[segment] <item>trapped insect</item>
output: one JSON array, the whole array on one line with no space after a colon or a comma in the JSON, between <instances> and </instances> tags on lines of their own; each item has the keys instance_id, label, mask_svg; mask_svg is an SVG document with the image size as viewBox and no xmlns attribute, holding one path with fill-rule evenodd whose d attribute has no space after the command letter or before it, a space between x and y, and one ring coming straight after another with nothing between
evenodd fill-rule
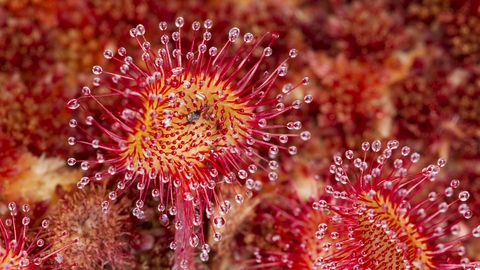
<instances>
[{"instance_id":1,"label":"trapped insect","mask_svg":"<svg viewBox=\"0 0 480 270\"><path fill-rule=\"evenodd\" d=\"M199 110L191 112L187 115L187 120L188 124L192 124L197 120L200 118L202 111L203 110Z\"/></svg>"},{"instance_id":2,"label":"trapped insect","mask_svg":"<svg viewBox=\"0 0 480 270\"><path fill-rule=\"evenodd\" d=\"M187 120L188 124L192 124L201 117L202 113L204 113L211 107L207 105L204 105L201 109L188 113L186 119L187 117ZM207 120L209 120L209 117L206 113L204 117Z\"/></svg>"}]
</instances>

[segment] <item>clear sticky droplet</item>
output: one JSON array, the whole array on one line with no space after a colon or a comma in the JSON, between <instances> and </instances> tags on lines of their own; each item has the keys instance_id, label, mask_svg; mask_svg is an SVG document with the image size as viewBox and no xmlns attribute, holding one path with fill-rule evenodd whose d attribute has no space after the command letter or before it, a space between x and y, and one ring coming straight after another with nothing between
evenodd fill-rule
<instances>
[{"instance_id":1,"label":"clear sticky droplet","mask_svg":"<svg viewBox=\"0 0 480 270\"><path fill-rule=\"evenodd\" d=\"M77 99L73 99L71 100L67 103L67 107L70 109L74 110L78 108L80 105L80 104Z\"/></svg>"}]
</instances>

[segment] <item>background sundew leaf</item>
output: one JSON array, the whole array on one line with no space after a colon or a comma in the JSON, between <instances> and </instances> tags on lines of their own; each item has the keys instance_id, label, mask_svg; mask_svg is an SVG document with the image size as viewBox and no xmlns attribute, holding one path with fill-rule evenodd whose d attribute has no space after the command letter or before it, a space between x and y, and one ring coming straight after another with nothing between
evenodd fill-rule
<instances>
[{"instance_id":1,"label":"background sundew leaf","mask_svg":"<svg viewBox=\"0 0 480 270\"><path fill-rule=\"evenodd\" d=\"M430 191L442 197L454 179L460 182L453 195L431 205L426 216L458 199L459 191L469 191L468 201L454 203L427 223L434 234L443 235L434 241L439 259L455 265L471 265L480 259L479 239L471 236L460 244L463 248L449 248L447 242L475 233L479 223L480 181L480 89L479 2L474 0L451 1L441 0L320 1L298 0L232 1L84 0L22 1L0 0L0 214L3 220L10 218L8 203L30 204L30 228L34 228L57 207L56 203L78 191L75 181L86 193L94 186L91 182L104 183L106 190L98 211L114 211L114 205L125 199L133 202L122 225L133 224L119 240L129 239L128 251L135 266L125 265L125 269L167 269L185 267L192 269L257 269L265 267L288 268L289 245L299 246L304 268L316 269L315 265L331 259L319 254L335 253L346 244L339 240L349 236L349 227L329 228L322 239L319 229L297 242L293 236L301 224L312 224L317 214L335 215L333 209L312 209L324 204L342 206L347 198L341 184L347 179L330 174L331 156L340 156L348 178L355 186L357 168L344 157L343 151L349 149L362 160L362 142L397 140L423 156L409 169L409 173L419 173L442 158L449 161L433 181L422 181L422 189L410 187L416 195L409 203L428 198ZM458 206L465 204L472 212L472 218L456 221ZM130 29L143 25L146 33L131 38ZM241 31L235 42L228 41L231 28ZM381 171L389 174L394 168L394 156ZM75 98L81 108L70 110L66 103ZM306 216L299 216L288 205L298 205ZM165 96L167 79L176 94ZM249 44L243 41L247 30L255 37ZM208 32L203 25L209 17L214 22ZM378 251L393 247L381 242ZM295 223L281 216L294 214ZM167 22L167 30L158 28L161 21ZM335 245L330 233L339 233ZM67 256L61 252L57 259L67 261ZM222 95L232 97L216 104ZM420 259L413 268L424 267ZM155 63L163 52L163 62ZM326 186L331 186L333 193L327 193ZM169 124L171 131L161 132ZM447 256L446 250L457 252Z\"/></svg>"}]
</instances>

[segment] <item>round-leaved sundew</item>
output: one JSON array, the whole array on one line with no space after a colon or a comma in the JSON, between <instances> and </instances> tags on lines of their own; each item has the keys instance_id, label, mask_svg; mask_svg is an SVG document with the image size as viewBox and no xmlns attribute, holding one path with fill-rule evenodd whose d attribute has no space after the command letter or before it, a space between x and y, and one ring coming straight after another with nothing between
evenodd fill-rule
<instances>
[{"instance_id":1,"label":"round-leaved sundew","mask_svg":"<svg viewBox=\"0 0 480 270\"><path fill-rule=\"evenodd\" d=\"M62 254L74 244L79 242L78 238L63 244L55 249L51 249L51 246L61 239L68 235L68 231L62 231L60 234L53 237L52 241L48 241L44 240L44 236L51 233L49 229L49 221L44 219L41 223L41 227L33 230L28 227L34 222L27 214L30 210L30 205L24 204L20 210L13 201L8 204L8 209L10 213L10 217L4 220L0 218L0 229L1 233L0 242L0 269L69 269L77 263L66 264Z\"/></svg>"},{"instance_id":2,"label":"round-leaved sundew","mask_svg":"<svg viewBox=\"0 0 480 270\"><path fill-rule=\"evenodd\" d=\"M52 250L64 245L77 237L82 240L77 244L64 252L66 263L76 262L78 268L86 270L107 268L118 269L123 269L133 267L133 256L128 252L130 247L126 237L129 233L131 226L129 219L131 200L125 196L110 205L108 213L104 213L99 205L103 200L107 192L105 187L97 184L67 195L59 201L57 205L50 213L50 230L55 233L67 230L69 235L57 241L50 246ZM56 237L52 235L47 239Z\"/></svg>"},{"instance_id":3,"label":"round-leaved sundew","mask_svg":"<svg viewBox=\"0 0 480 270\"><path fill-rule=\"evenodd\" d=\"M449 186L425 194L425 187L431 186L441 168L447 163L443 158L438 159L437 164L430 165L417 172L411 172L420 158L419 153L411 153L409 147L405 146L399 149L399 141L392 140L387 143L387 147L382 150L380 141L362 143L363 154L356 156L352 150L345 151L345 159L338 155L334 157L334 161L329 170L334 175L335 183L324 188L334 201L327 203L323 202L320 210L328 209L333 212L333 217L319 227L324 236L321 240L326 249L334 249L330 255L316 258L314 265L321 269L473 269L480 266L480 262L471 262L466 256L466 248L460 244L470 237L480 237L480 225L469 232L464 232L461 228L462 220L471 218L473 214L465 202L470 196L469 191L454 192L459 184L459 180L452 180ZM332 230L347 235L340 241L330 236Z\"/></svg>"},{"instance_id":4,"label":"round-leaved sundew","mask_svg":"<svg viewBox=\"0 0 480 270\"><path fill-rule=\"evenodd\" d=\"M240 233L244 235L245 249L253 247L253 256L246 260L240 260L241 269L312 269L317 269L313 263L319 256L326 256L332 253L333 249L324 249L324 243L317 240L324 237L319 225L324 223L332 216L329 211L317 211L326 204L323 195L317 194L315 184L309 185L313 195L308 199L302 199L300 188L291 181L278 192L259 196L262 202L252 211L255 215L253 221L245 224ZM331 236L337 239L347 239L341 232L332 232ZM316 175L312 180L312 184L320 179ZM235 252L242 250L241 246L236 248Z\"/></svg>"},{"instance_id":5,"label":"round-leaved sundew","mask_svg":"<svg viewBox=\"0 0 480 270\"><path fill-rule=\"evenodd\" d=\"M82 169L87 170L95 164L109 164L109 169L82 178L77 184L81 189L91 181L100 180L107 175L120 175L121 179L109 196L110 200L114 200L132 186L139 190L139 197L133 212L136 217L142 218L144 214L142 208L148 193L159 202L160 222L167 226L173 221L176 231L171 247L176 251L175 260L181 268L188 268L192 261L189 254L192 249L205 245L202 223L205 215L211 220L211 226L219 228L225 225L224 216L233 205L222 197L227 189L234 192L237 203L241 203L245 196L251 195L248 185L257 169L266 171L270 180L275 182L279 165L275 159L280 150L295 155L298 149L289 143L295 136L307 141L310 137L309 131L302 131L302 122L296 121L274 124L272 120L313 100L310 94L289 104L282 103L283 98L299 86L308 84L309 79L305 78L296 85L287 84L277 89L276 78L286 76L288 68L287 60L296 57L298 53L295 49L290 50L288 58L272 71L261 71L267 58L272 54L271 44L279 37L275 31L256 38L251 32L240 37L240 30L234 26L228 33L225 44L218 48L210 45L212 20L205 20L202 31L200 22L192 22L189 39L185 39L184 19L180 17L175 20L175 31L167 33L167 22L159 22L161 45L156 49L144 38L145 29L142 24L130 30L130 34L138 43L141 58L137 61L121 46L116 53L106 49L104 56L119 65L119 72L105 71L101 66L94 66L93 90L86 86L82 90L84 96L67 102L70 109L82 108L87 115L85 121L87 127L81 127L75 119L70 120L70 126L80 128L88 134L89 140L82 140L72 137L68 140L71 145L79 143L98 149L96 160L85 160L67 159L70 166L80 162ZM83 101L92 100L106 112L103 117L92 116ZM106 142L88 132L93 126L110 139ZM111 108L103 103L104 99L117 100ZM217 232L213 234L215 240L221 240L221 234ZM108 209L108 199L101 204Z\"/></svg>"}]
</instances>

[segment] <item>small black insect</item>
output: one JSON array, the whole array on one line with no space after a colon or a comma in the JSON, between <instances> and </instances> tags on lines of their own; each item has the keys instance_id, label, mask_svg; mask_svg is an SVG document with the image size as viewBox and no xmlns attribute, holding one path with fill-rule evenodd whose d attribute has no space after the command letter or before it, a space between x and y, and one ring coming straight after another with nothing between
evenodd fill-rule
<instances>
[{"instance_id":1,"label":"small black insect","mask_svg":"<svg viewBox=\"0 0 480 270\"><path fill-rule=\"evenodd\" d=\"M187 117L187 122L190 124L194 123L194 122L200 118L202 111L203 110L199 110L191 112L187 115L186 119Z\"/></svg>"},{"instance_id":2,"label":"small black insect","mask_svg":"<svg viewBox=\"0 0 480 270\"><path fill-rule=\"evenodd\" d=\"M204 113L204 119L209 120L209 117L207 113L206 113L210 107L211 106L205 105L204 105L201 109L188 113L186 118L188 124L192 124L202 116L202 113Z\"/></svg>"}]
</instances>

